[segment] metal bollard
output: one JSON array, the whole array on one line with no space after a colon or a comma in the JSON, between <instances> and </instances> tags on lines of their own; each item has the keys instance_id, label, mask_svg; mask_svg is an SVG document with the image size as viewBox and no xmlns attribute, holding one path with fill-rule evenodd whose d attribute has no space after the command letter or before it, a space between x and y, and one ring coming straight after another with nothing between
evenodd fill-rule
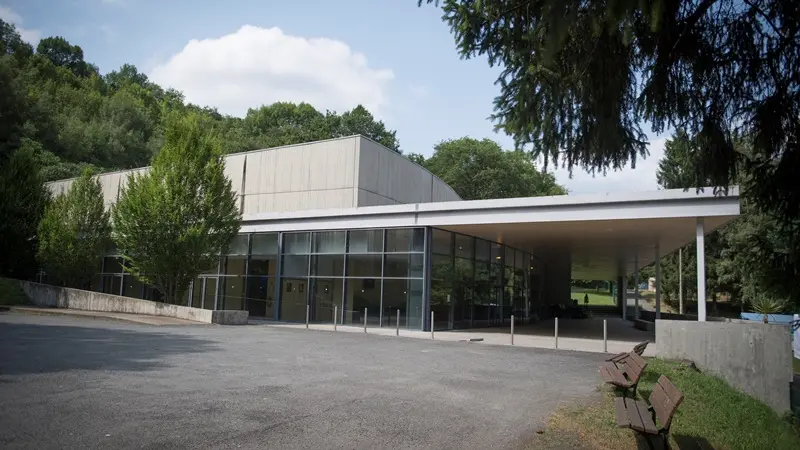
<instances>
[{"instance_id":1,"label":"metal bollard","mask_svg":"<svg viewBox=\"0 0 800 450\"><path fill-rule=\"evenodd\" d=\"M335 306L334 317L333 316L334 331L337 331L337 322L338 310L338 306Z\"/></svg>"},{"instance_id":2,"label":"metal bollard","mask_svg":"<svg viewBox=\"0 0 800 450\"><path fill-rule=\"evenodd\" d=\"M557 350L558 346L558 319L556 316L555 321L555 347Z\"/></svg>"},{"instance_id":3,"label":"metal bollard","mask_svg":"<svg viewBox=\"0 0 800 450\"><path fill-rule=\"evenodd\" d=\"M307 305L306 308L306 329L310 328L309 327L310 308L310 305Z\"/></svg>"},{"instance_id":4,"label":"metal bollard","mask_svg":"<svg viewBox=\"0 0 800 450\"><path fill-rule=\"evenodd\" d=\"M511 345L514 345L514 326L515 324L514 315L511 315L511 324L510 328L511 340Z\"/></svg>"},{"instance_id":5,"label":"metal bollard","mask_svg":"<svg viewBox=\"0 0 800 450\"><path fill-rule=\"evenodd\" d=\"M431 331L431 339L434 339L434 313L435 312L431 311L431 317L430 321Z\"/></svg>"},{"instance_id":6,"label":"metal bollard","mask_svg":"<svg viewBox=\"0 0 800 450\"><path fill-rule=\"evenodd\" d=\"M396 336L399 336L400 324L400 311L401 310L397 309L396 320Z\"/></svg>"},{"instance_id":7,"label":"metal bollard","mask_svg":"<svg viewBox=\"0 0 800 450\"><path fill-rule=\"evenodd\" d=\"M607 321L605 318L603 321L603 352L608 352L607 347Z\"/></svg>"},{"instance_id":8,"label":"metal bollard","mask_svg":"<svg viewBox=\"0 0 800 450\"><path fill-rule=\"evenodd\" d=\"M367 322L368 310L366 307L364 310L364 332L367 333Z\"/></svg>"}]
</instances>

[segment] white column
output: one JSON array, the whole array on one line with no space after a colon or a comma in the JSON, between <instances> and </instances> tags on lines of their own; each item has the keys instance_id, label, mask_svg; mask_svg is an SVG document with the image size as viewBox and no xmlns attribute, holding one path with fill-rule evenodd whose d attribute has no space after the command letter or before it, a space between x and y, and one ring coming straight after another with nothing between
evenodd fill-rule
<instances>
[{"instance_id":1,"label":"white column","mask_svg":"<svg viewBox=\"0 0 800 450\"><path fill-rule=\"evenodd\" d=\"M656 312L655 316L657 320L660 319L661 310L660 293L660 248L658 243L656 243L655 250L655 294Z\"/></svg>"},{"instance_id":2,"label":"white column","mask_svg":"<svg viewBox=\"0 0 800 450\"><path fill-rule=\"evenodd\" d=\"M683 294L682 273L682 247L679 251L679 314L684 314L683 301Z\"/></svg>"},{"instance_id":3,"label":"white column","mask_svg":"<svg viewBox=\"0 0 800 450\"><path fill-rule=\"evenodd\" d=\"M704 218L698 218L696 227L697 265L697 277L698 311L698 321L706 321L706 290L705 267L704 242Z\"/></svg>"},{"instance_id":4,"label":"white column","mask_svg":"<svg viewBox=\"0 0 800 450\"><path fill-rule=\"evenodd\" d=\"M639 282L638 259L638 248L637 253L634 258L634 317L635 321L639 319Z\"/></svg>"}]
</instances>

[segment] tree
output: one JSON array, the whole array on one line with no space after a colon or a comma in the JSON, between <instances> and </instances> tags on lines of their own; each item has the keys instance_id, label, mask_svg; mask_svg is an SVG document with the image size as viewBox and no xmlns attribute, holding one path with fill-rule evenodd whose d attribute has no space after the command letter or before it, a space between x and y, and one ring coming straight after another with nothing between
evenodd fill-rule
<instances>
[{"instance_id":1,"label":"tree","mask_svg":"<svg viewBox=\"0 0 800 450\"><path fill-rule=\"evenodd\" d=\"M800 218L800 189L794 175L800 161L800 19L796 2L785 0L685 0L588 2L579 0L424 0L443 6L443 19L451 28L461 57L487 56L489 64L502 66L493 118L499 128L512 135L519 147L531 146L533 153L570 168L581 167L592 172L620 168L647 155L647 143L640 124L648 121L657 133L669 128L684 129L699 142L695 187L708 179L714 186L727 186L735 182L738 168L743 165L753 180L752 196L759 199L758 205L785 219ZM736 134L753 139L751 155L737 153L734 140Z\"/></svg>"},{"instance_id":2,"label":"tree","mask_svg":"<svg viewBox=\"0 0 800 450\"><path fill-rule=\"evenodd\" d=\"M92 177L92 170L86 169L72 185L67 193L60 195L45 208L43 217L38 227L39 242L37 256L38 260L49 277L66 286L78 288L84 288L90 283L92 275L98 271L102 258L110 243L110 233L109 212L105 209L102 189L98 180Z\"/></svg>"},{"instance_id":3,"label":"tree","mask_svg":"<svg viewBox=\"0 0 800 450\"><path fill-rule=\"evenodd\" d=\"M163 148L155 158L149 172L141 175L131 174L113 210L114 240L126 263L124 269L144 282L152 285L162 293L166 302L175 303L183 299L190 282L199 274L216 264L220 253L225 253L230 242L238 233L241 218L235 193L224 173L224 164L218 138L203 131L199 118L194 113L187 116L171 113L167 119Z\"/></svg>"},{"instance_id":4,"label":"tree","mask_svg":"<svg viewBox=\"0 0 800 450\"><path fill-rule=\"evenodd\" d=\"M42 182L33 152L30 148L22 147L14 152L4 161L0 161L0 233L0 275L20 279L31 279L35 276L37 267L35 257L37 227L45 205L49 198L49 194Z\"/></svg>"},{"instance_id":5,"label":"tree","mask_svg":"<svg viewBox=\"0 0 800 450\"><path fill-rule=\"evenodd\" d=\"M495 142L488 139L478 140L466 137L459 139L444 141L436 145L433 156L424 161L423 165L449 185L465 200L522 197L549 195L562 195L567 193L566 189L556 183L552 174L538 172L529 155L521 152L505 151Z\"/></svg>"},{"instance_id":6,"label":"tree","mask_svg":"<svg viewBox=\"0 0 800 450\"><path fill-rule=\"evenodd\" d=\"M37 47L37 53L49 59L54 65L67 68L72 71L75 75L83 77L93 73L92 69L84 60L83 50L79 46L70 44L67 40L59 36L45 38L40 41Z\"/></svg>"},{"instance_id":7,"label":"tree","mask_svg":"<svg viewBox=\"0 0 800 450\"><path fill-rule=\"evenodd\" d=\"M399 142L396 136L396 132L387 130L385 124L381 121L375 121L374 116L365 108L361 105L357 105L352 111L348 111L339 116L334 113L328 113L326 118L331 128L331 133L333 137L339 137L359 134L374 140L380 144L397 152L400 152Z\"/></svg>"}]
</instances>

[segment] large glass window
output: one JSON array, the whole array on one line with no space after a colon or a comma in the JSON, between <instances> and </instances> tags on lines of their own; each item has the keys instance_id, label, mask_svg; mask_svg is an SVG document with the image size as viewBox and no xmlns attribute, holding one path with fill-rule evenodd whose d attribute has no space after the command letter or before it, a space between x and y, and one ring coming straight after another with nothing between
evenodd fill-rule
<instances>
[{"instance_id":1,"label":"large glass window","mask_svg":"<svg viewBox=\"0 0 800 450\"><path fill-rule=\"evenodd\" d=\"M407 254L399 253L394 254L386 254L385 258L384 277L399 278L423 278L423 259L424 255L420 253L411 253Z\"/></svg>"},{"instance_id":2,"label":"large glass window","mask_svg":"<svg viewBox=\"0 0 800 450\"><path fill-rule=\"evenodd\" d=\"M330 232L318 232L314 233L314 253L341 254L345 253L345 240L346 236L344 231L332 231Z\"/></svg>"},{"instance_id":3,"label":"large glass window","mask_svg":"<svg viewBox=\"0 0 800 450\"><path fill-rule=\"evenodd\" d=\"M233 239L229 245L229 249L227 254L232 255L248 255L249 239L249 235L245 234L240 234Z\"/></svg>"},{"instance_id":4,"label":"large glass window","mask_svg":"<svg viewBox=\"0 0 800 450\"><path fill-rule=\"evenodd\" d=\"M310 253L310 233L305 232L303 233L285 233L284 235L283 254L306 254Z\"/></svg>"},{"instance_id":5,"label":"large glass window","mask_svg":"<svg viewBox=\"0 0 800 450\"><path fill-rule=\"evenodd\" d=\"M348 253L377 253L383 251L383 230L354 230L349 232L349 242Z\"/></svg>"},{"instance_id":6,"label":"large glass window","mask_svg":"<svg viewBox=\"0 0 800 450\"><path fill-rule=\"evenodd\" d=\"M381 273L382 255L378 254L350 254L347 259L347 270L346 275L349 277L364 277L377 278L381 277Z\"/></svg>"},{"instance_id":7,"label":"large glass window","mask_svg":"<svg viewBox=\"0 0 800 450\"><path fill-rule=\"evenodd\" d=\"M413 228L411 229L388 229L386 232L386 252L422 252L424 249L424 229L420 228Z\"/></svg>"},{"instance_id":8,"label":"large glass window","mask_svg":"<svg viewBox=\"0 0 800 450\"><path fill-rule=\"evenodd\" d=\"M311 265L311 275L321 277L341 277L344 273L344 255L319 254L312 256Z\"/></svg>"},{"instance_id":9,"label":"large glass window","mask_svg":"<svg viewBox=\"0 0 800 450\"><path fill-rule=\"evenodd\" d=\"M251 241L252 251L252 255L276 255L278 252L278 241L279 235L276 233L267 233L265 234L257 233L252 235Z\"/></svg>"},{"instance_id":10,"label":"large glass window","mask_svg":"<svg viewBox=\"0 0 800 450\"><path fill-rule=\"evenodd\" d=\"M285 255L283 258L282 275L286 277L304 277L308 276L309 266L309 255Z\"/></svg>"},{"instance_id":11,"label":"large glass window","mask_svg":"<svg viewBox=\"0 0 800 450\"><path fill-rule=\"evenodd\" d=\"M365 307L367 309L368 323L375 325L379 323L381 299L381 279L367 278L365 279L347 279L346 284L345 307L343 318L343 323L355 325L363 325Z\"/></svg>"},{"instance_id":12,"label":"large glass window","mask_svg":"<svg viewBox=\"0 0 800 450\"><path fill-rule=\"evenodd\" d=\"M399 310L400 326L405 328L418 329L422 328L423 318L425 314L423 310L423 281L420 279L384 279L383 311L382 318L383 322L383 326L395 327L397 323L397 315Z\"/></svg>"}]
</instances>

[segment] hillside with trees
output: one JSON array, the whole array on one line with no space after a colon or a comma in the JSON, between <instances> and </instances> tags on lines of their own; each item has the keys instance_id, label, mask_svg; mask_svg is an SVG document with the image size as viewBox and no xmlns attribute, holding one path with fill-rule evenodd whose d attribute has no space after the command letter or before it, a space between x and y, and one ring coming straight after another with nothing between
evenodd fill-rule
<instances>
[{"instance_id":1,"label":"hillside with trees","mask_svg":"<svg viewBox=\"0 0 800 450\"><path fill-rule=\"evenodd\" d=\"M308 104L283 102L253 107L242 117L224 115L212 107L188 103L181 92L159 86L133 65L128 64L106 73L87 60L81 48L61 37L49 37L41 40L35 48L23 40L13 25L0 20L0 121L0 218L0 275L32 279L41 263L61 268L91 263L61 260L60 248L76 244L69 239L70 230L82 227L82 222L70 223L58 219L62 210L89 210L90 201L78 206L62 198L45 210L51 200L42 182L150 165L168 143L165 137L169 124L196 123L205 137L213 137L215 151L224 154L360 134L402 154L396 134L360 104L345 112L321 111ZM411 153L410 159L423 165L455 188L462 197L470 199L546 195L566 193L551 175L538 172L529 155L519 152L508 152L492 141L464 138L441 142L430 159ZM84 283L79 274L62 273L64 283L78 285ZM38 231L47 232L47 245L43 247ZM46 219L41 230L39 226L43 215ZM35 258L38 246L41 262ZM469 163L471 158L477 158L478 163Z\"/></svg>"}]
</instances>

